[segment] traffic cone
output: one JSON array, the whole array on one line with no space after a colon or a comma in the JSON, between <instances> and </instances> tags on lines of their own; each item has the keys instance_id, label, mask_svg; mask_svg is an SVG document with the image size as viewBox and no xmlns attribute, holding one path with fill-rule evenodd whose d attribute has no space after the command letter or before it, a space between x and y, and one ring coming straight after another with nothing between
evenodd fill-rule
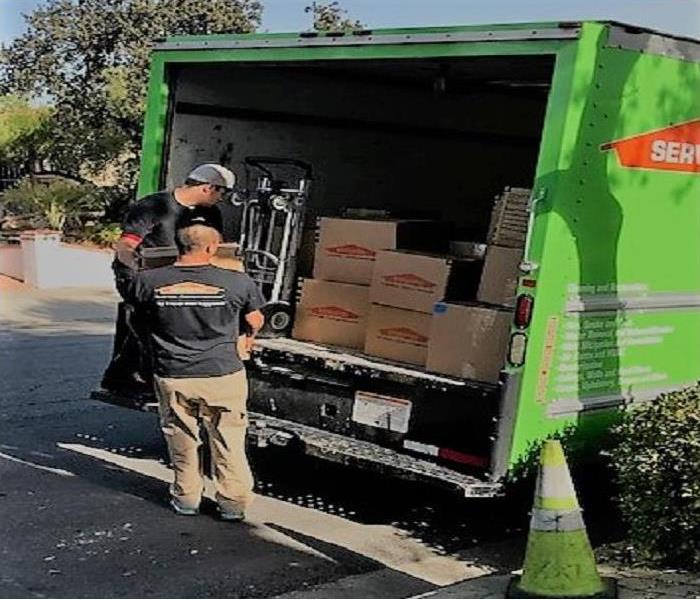
<instances>
[{"instance_id":1,"label":"traffic cone","mask_svg":"<svg viewBox=\"0 0 700 600\"><path fill-rule=\"evenodd\" d=\"M506 594L507 598L617 598L617 588L615 579L599 577L593 553L586 531L578 501L560 442L555 440L545 441L541 454L540 467L537 478L534 503L522 576L512 578Z\"/></svg>"}]
</instances>

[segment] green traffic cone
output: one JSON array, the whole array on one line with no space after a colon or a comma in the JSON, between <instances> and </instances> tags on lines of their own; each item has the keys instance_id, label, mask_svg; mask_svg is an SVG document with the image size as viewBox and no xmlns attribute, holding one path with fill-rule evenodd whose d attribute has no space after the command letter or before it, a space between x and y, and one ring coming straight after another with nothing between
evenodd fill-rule
<instances>
[{"instance_id":1,"label":"green traffic cone","mask_svg":"<svg viewBox=\"0 0 700 600\"><path fill-rule=\"evenodd\" d=\"M588 538L573 484L560 442L555 440L545 441L542 449L529 534L522 576L513 578L506 594L508 598L617 598L616 580L607 578L603 579L598 573L592 549Z\"/></svg>"}]
</instances>

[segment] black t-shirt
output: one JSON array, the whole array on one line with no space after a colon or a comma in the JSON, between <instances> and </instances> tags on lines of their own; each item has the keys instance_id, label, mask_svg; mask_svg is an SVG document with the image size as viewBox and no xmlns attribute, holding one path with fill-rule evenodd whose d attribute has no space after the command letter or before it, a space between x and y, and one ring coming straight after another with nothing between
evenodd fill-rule
<instances>
[{"instance_id":1,"label":"black t-shirt","mask_svg":"<svg viewBox=\"0 0 700 600\"><path fill-rule=\"evenodd\" d=\"M176 225L183 212L191 209L176 200L173 193L169 191L161 191L142 198L129 209L124 218L122 225L122 236L130 239L138 244L137 248L147 248L175 246L175 239ZM133 276L133 270L115 258L113 265L114 270L119 274Z\"/></svg>"},{"instance_id":2,"label":"black t-shirt","mask_svg":"<svg viewBox=\"0 0 700 600\"><path fill-rule=\"evenodd\" d=\"M122 227L122 234L139 242L139 247L152 247L175 246L175 239L176 223L184 211L189 210L189 207L179 203L175 198L173 193L169 191L161 191L145 197L136 203L126 214Z\"/></svg>"},{"instance_id":3,"label":"black t-shirt","mask_svg":"<svg viewBox=\"0 0 700 600\"><path fill-rule=\"evenodd\" d=\"M180 266L172 265L139 272L135 278L131 293L132 299L143 312L151 339L155 374L164 377L207 377L227 375L241 370L243 365L237 353L240 315L244 315L263 307L264 301L256 285L248 275L211 266Z\"/></svg>"}]
</instances>

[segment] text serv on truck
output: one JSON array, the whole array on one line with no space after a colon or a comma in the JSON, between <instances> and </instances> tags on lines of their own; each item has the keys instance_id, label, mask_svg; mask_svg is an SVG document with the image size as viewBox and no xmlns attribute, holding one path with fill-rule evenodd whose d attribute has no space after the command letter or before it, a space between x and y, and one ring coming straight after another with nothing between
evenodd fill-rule
<instances>
[{"instance_id":1,"label":"text serv on truck","mask_svg":"<svg viewBox=\"0 0 700 600\"><path fill-rule=\"evenodd\" d=\"M265 284L276 293L270 315L276 336L259 340L248 370L252 385L250 437L260 445L289 445L318 457L442 485L473 497L495 494L503 480L548 435L571 428L583 445L594 449L620 409L700 380L700 42L615 23L586 22L315 33L171 37L153 51L139 190L141 196L180 182L192 165L207 161L223 163L238 173L258 169L248 184L247 197L267 198L267 213L248 213L241 229L258 255L248 268L272 273ZM279 177L274 170L278 167L299 167L297 176ZM293 220L269 224L274 210Z\"/></svg>"}]
</instances>

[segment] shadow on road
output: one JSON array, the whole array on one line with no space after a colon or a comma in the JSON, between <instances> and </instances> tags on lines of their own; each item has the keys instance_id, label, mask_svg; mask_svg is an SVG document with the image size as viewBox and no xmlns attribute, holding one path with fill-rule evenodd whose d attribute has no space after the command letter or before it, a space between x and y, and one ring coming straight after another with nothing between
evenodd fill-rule
<instances>
[{"instance_id":1,"label":"shadow on road","mask_svg":"<svg viewBox=\"0 0 700 600\"><path fill-rule=\"evenodd\" d=\"M229 527L206 514L196 519L177 518L167 507L167 457L156 416L86 400L108 360L111 335L76 335L69 327L61 332L59 323L52 331L6 329L0 355L0 516L0 549L3 567L0 576L0 596L45 595L63 597L140 595L146 597L271 596L382 568L411 593L420 593L436 582L416 576L402 561L417 549L444 562L448 570L462 563L501 571L520 566L530 491L514 497L468 501L445 492L279 451L252 451L251 456L263 509L253 526ZM335 518L365 534L395 532L386 545L396 544L398 556L383 562L367 552L329 541L322 529ZM317 523L314 536L296 526L298 518ZM277 519L263 513L267 509L276 511ZM366 541L382 546L382 539Z\"/></svg>"}]
</instances>

